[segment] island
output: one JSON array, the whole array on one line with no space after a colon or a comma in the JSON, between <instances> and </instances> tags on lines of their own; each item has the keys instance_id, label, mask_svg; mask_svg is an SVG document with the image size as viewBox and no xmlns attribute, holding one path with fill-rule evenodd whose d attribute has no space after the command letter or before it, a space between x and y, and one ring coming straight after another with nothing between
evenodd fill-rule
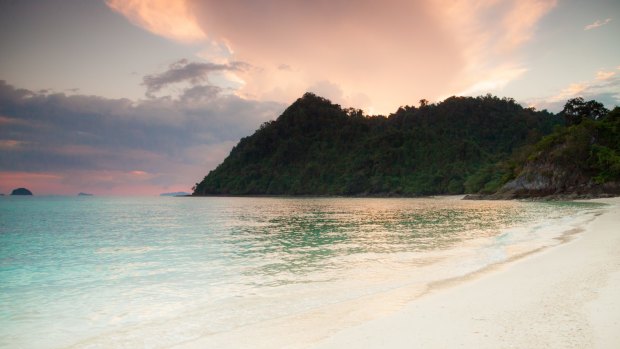
<instances>
[{"instance_id":1,"label":"island","mask_svg":"<svg viewBox=\"0 0 620 349\"><path fill-rule=\"evenodd\" d=\"M186 196L190 196L191 194L192 193L184 192L181 191L179 192L161 193L160 196L165 197L171 197Z\"/></svg>"},{"instance_id":2,"label":"island","mask_svg":"<svg viewBox=\"0 0 620 349\"><path fill-rule=\"evenodd\" d=\"M32 196L33 194L31 191L25 188L16 188L18 189L14 189L11 194L13 196Z\"/></svg>"},{"instance_id":3,"label":"island","mask_svg":"<svg viewBox=\"0 0 620 349\"><path fill-rule=\"evenodd\" d=\"M233 195L390 196L415 196L477 194L467 198L480 198L495 194L497 198L541 197L568 193L583 196L620 195L620 145L619 108L609 111L599 102L575 98L568 101L562 111L556 114L523 107L510 98L500 98L490 95L475 97L451 97L434 105L422 99L418 107L404 106L388 116L366 115L359 109L345 108L313 93L306 93L285 110L276 120L263 123L253 135L241 139L225 160L194 186L192 196Z\"/></svg>"},{"instance_id":4,"label":"island","mask_svg":"<svg viewBox=\"0 0 620 349\"><path fill-rule=\"evenodd\" d=\"M93 194L81 192L77 194L79 195L77 196L93 196Z\"/></svg>"}]
</instances>

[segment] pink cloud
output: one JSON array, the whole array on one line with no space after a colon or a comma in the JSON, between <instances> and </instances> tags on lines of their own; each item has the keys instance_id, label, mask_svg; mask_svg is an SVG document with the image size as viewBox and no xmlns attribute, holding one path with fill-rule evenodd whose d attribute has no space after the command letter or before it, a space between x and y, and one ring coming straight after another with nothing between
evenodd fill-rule
<instances>
[{"instance_id":1,"label":"pink cloud","mask_svg":"<svg viewBox=\"0 0 620 349\"><path fill-rule=\"evenodd\" d=\"M612 108L616 105L620 104L620 79L615 72L605 70L597 71L593 79L582 81L572 83L562 89L555 94L548 97L530 101L529 104L538 108L546 108L559 110L565 102L569 99L577 97L581 97L598 100L607 105L607 107Z\"/></svg>"},{"instance_id":2,"label":"pink cloud","mask_svg":"<svg viewBox=\"0 0 620 349\"><path fill-rule=\"evenodd\" d=\"M522 46L534 37L537 25L541 18L557 5L557 0L524 0L520 1L492 0L471 1L467 0L443 1L446 8L443 19L455 34L458 39L465 63L452 88L448 89L444 97L451 94L466 95L490 93L497 93L511 82L519 78L528 70L527 66L520 61L520 50Z\"/></svg>"},{"instance_id":3,"label":"pink cloud","mask_svg":"<svg viewBox=\"0 0 620 349\"><path fill-rule=\"evenodd\" d=\"M239 60L250 62L262 69L240 74L246 83L239 93L245 96L289 102L317 84L328 81L338 86L344 96L366 95L370 97L367 105L357 105L383 112L393 111L399 105L409 103L418 95L434 95L450 84L462 61L452 35L441 28L435 19L434 8L430 3L403 1L388 3L364 0L353 3L341 1L320 1L309 3L302 1L292 1L265 6L258 12L242 1L206 2L198 6L202 26L210 33L229 42ZM293 70L278 69L283 64L297 68Z\"/></svg>"},{"instance_id":4,"label":"pink cloud","mask_svg":"<svg viewBox=\"0 0 620 349\"><path fill-rule=\"evenodd\" d=\"M7 125L11 124L16 125L28 125L28 123L26 121L14 118L10 118L5 116L1 116L0 114L0 125Z\"/></svg>"},{"instance_id":5,"label":"pink cloud","mask_svg":"<svg viewBox=\"0 0 620 349\"><path fill-rule=\"evenodd\" d=\"M519 49L535 36L537 22L556 5L557 0L453 0L421 1L393 0L389 1L301 0L255 2L246 0L214 1L168 1L183 10L173 10L171 17L182 18L198 27L207 48L200 55L220 64L234 60L247 62L258 68L241 72L228 72L230 79L237 79L237 96L289 103L311 87L328 81L340 90L343 103L362 103L354 106L385 113L395 110L399 105L409 104L422 98L434 99L463 91L476 91L483 87L491 92L496 91L520 76L527 69L519 59ZM148 1L132 0L133 8L151 7L149 11L118 10L133 22L158 35L183 41L170 26L162 24L158 18L167 15L165 1L156 1L157 6ZM295 69L280 69L284 66Z\"/></svg>"},{"instance_id":6,"label":"pink cloud","mask_svg":"<svg viewBox=\"0 0 620 349\"><path fill-rule=\"evenodd\" d=\"M175 40L188 43L205 40L206 36L196 21L185 1L155 0L107 0L106 4L112 9L128 18L132 23L156 34Z\"/></svg>"},{"instance_id":7,"label":"pink cloud","mask_svg":"<svg viewBox=\"0 0 620 349\"><path fill-rule=\"evenodd\" d=\"M607 80L611 78L616 75L616 73L612 71L598 71L596 75L596 79L599 80Z\"/></svg>"},{"instance_id":8,"label":"pink cloud","mask_svg":"<svg viewBox=\"0 0 620 349\"><path fill-rule=\"evenodd\" d=\"M509 51L513 50L531 39L534 34L536 25L541 18L553 8L557 5L557 0L535 0L531 1L516 1L512 2L512 7L505 16L502 21L503 33L501 40L500 48Z\"/></svg>"},{"instance_id":9,"label":"pink cloud","mask_svg":"<svg viewBox=\"0 0 620 349\"><path fill-rule=\"evenodd\" d=\"M590 24L585 26L584 29L585 31L597 28L607 24L613 20L610 18L608 18L604 20L597 20L594 22Z\"/></svg>"},{"instance_id":10,"label":"pink cloud","mask_svg":"<svg viewBox=\"0 0 620 349\"><path fill-rule=\"evenodd\" d=\"M550 98L551 101L564 101L568 99L576 97L583 93L588 87L588 83L572 83L567 87L563 89L556 95Z\"/></svg>"},{"instance_id":11,"label":"pink cloud","mask_svg":"<svg viewBox=\"0 0 620 349\"><path fill-rule=\"evenodd\" d=\"M22 147L27 144L29 143L27 142L16 140L0 140L0 150L14 150Z\"/></svg>"}]
</instances>

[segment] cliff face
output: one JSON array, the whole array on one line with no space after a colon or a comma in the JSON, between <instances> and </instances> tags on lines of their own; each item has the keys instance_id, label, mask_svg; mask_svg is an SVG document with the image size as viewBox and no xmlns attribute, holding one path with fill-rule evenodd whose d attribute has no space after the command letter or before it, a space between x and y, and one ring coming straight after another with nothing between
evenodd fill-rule
<instances>
[{"instance_id":1,"label":"cliff face","mask_svg":"<svg viewBox=\"0 0 620 349\"><path fill-rule=\"evenodd\" d=\"M551 163L528 163L519 176L505 184L497 193L493 195L497 198L522 198L545 197L596 197L620 194L620 183L613 181L601 183L597 183L593 178L580 171L576 171L575 168L568 168Z\"/></svg>"}]
</instances>

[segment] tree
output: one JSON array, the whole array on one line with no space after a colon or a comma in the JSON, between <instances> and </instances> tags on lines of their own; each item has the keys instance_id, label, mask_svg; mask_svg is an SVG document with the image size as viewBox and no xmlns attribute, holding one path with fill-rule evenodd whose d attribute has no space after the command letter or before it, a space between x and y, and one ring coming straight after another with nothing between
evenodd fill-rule
<instances>
[{"instance_id":1,"label":"tree","mask_svg":"<svg viewBox=\"0 0 620 349\"><path fill-rule=\"evenodd\" d=\"M592 100L586 102L581 96L567 101L563 109L560 113L565 120L568 126L580 124L585 118L593 120L597 120L604 117L610 111L604 107L602 103Z\"/></svg>"}]
</instances>

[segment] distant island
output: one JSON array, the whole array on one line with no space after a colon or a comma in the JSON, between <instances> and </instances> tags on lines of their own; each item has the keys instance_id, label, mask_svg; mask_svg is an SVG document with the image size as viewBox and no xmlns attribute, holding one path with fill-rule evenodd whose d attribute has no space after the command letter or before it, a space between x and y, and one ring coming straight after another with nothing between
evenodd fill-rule
<instances>
[{"instance_id":1,"label":"distant island","mask_svg":"<svg viewBox=\"0 0 620 349\"><path fill-rule=\"evenodd\" d=\"M25 188L16 188L18 189L14 189L11 194L13 196L32 196L33 194L31 191Z\"/></svg>"},{"instance_id":2,"label":"distant island","mask_svg":"<svg viewBox=\"0 0 620 349\"><path fill-rule=\"evenodd\" d=\"M489 95L477 97L451 97L435 105L421 99L419 107L405 106L387 116L367 116L359 109L344 108L312 93L307 93L285 110L276 120L264 123L253 135L241 139L222 163L196 184L192 195L293 195L358 196L417 196L447 194L479 194L478 198L489 195L499 198L512 198L571 194L587 196L620 193L620 110L616 107L611 113L599 103L576 98L568 101L563 111L557 114L523 107L510 98L500 98Z\"/></svg>"},{"instance_id":3,"label":"distant island","mask_svg":"<svg viewBox=\"0 0 620 349\"><path fill-rule=\"evenodd\" d=\"M94 194L87 193L81 192L77 194L79 195L77 196L93 196Z\"/></svg>"},{"instance_id":4,"label":"distant island","mask_svg":"<svg viewBox=\"0 0 620 349\"><path fill-rule=\"evenodd\" d=\"M185 192L172 192L168 193L163 193L159 195L161 196L168 197L183 196L187 196L191 195L191 193Z\"/></svg>"}]
</instances>

